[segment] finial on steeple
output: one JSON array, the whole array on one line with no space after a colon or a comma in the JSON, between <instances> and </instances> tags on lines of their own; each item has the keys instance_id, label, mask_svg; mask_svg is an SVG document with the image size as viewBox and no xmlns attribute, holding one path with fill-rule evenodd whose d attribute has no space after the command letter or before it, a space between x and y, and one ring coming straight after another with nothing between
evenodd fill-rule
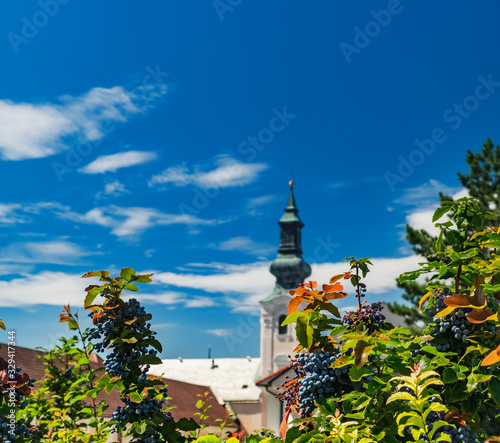
<instances>
[{"instance_id":1,"label":"finial on steeple","mask_svg":"<svg viewBox=\"0 0 500 443\"><path fill-rule=\"evenodd\" d=\"M289 182L290 190L290 192L287 204L287 207L285 208L285 212L289 212L291 211L295 213L299 212L298 211L296 207L296 204L294 195L293 191L294 185L294 183L291 179Z\"/></svg>"}]
</instances>

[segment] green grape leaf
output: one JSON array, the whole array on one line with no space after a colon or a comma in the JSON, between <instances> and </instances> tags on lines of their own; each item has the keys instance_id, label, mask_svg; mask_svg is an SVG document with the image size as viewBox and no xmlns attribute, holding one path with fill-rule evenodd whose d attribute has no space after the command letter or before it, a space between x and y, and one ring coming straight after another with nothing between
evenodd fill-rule
<instances>
[{"instance_id":1,"label":"green grape leaf","mask_svg":"<svg viewBox=\"0 0 500 443\"><path fill-rule=\"evenodd\" d=\"M497 378L492 378L489 383L489 391L492 397L496 403L500 406L500 380Z\"/></svg>"},{"instance_id":2,"label":"green grape leaf","mask_svg":"<svg viewBox=\"0 0 500 443\"><path fill-rule=\"evenodd\" d=\"M131 281L133 276L135 275L135 270L131 268L127 267L121 270L120 275L121 278L127 281Z\"/></svg>"},{"instance_id":3,"label":"green grape leaf","mask_svg":"<svg viewBox=\"0 0 500 443\"><path fill-rule=\"evenodd\" d=\"M162 360L159 357L151 355L143 355L136 360L143 363L154 365L161 364L162 364Z\"/></svg>"},{"instance_id":4,"label":"green grape leaf","mask_svg":"<svg viewBox=\"0 0 500 443\"><path fill-rule=\"evenodd\" d=\"M448 367L444 369L442 379L445 384L453 383L458 381L458 378L456 372L451 368Z\"/></svg>"}]
</instances>

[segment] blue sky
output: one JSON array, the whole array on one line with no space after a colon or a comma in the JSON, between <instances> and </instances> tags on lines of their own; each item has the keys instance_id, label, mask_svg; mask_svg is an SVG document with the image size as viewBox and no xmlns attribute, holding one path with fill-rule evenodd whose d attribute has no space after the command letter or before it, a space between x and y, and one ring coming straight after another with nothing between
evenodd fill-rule
<instances>
[{"instance_id":1,"label":"blue sky","mask_svg":"<svg viewBox=\"0 0 500 443\"><path fill-rule=\"evenodd\" d=\"M271 293L274 282L266 267L276 255L279 235L277 223L286 203L290 177L296 182L296 197L304 227L303 254L313 267L313 278L323 281L346 268L340 261L346 256L374 256L375 267L368 282L369 300L397 300L394 277L418 263L404 240L404 223L431 229L430 217L439 190L461 196L456 171L466 171L466 149L479 150L488 136L499 143L500 69L497 23L500 6L492 1L461 4L425 1L322 2L223 0L196 3L151 1L145 6L129 1L42 0L38 2L7 2L0 15L0 54L4 65L0 73L0 149L2 196L0 204L0 309L8 329L16 329L18 346L50 346L67 330L56 320L64 303L81 306L86 282L78 278L88 270L107 269L116 272L124 266L155 273L153 284L143 285L139 296L151 312L165 350L161 357L204 357L210 343L215 357L257 356L259 352L258 300ZM350 296L341 303L344 308L354 304Z\"/></svg>"}]
</instances>

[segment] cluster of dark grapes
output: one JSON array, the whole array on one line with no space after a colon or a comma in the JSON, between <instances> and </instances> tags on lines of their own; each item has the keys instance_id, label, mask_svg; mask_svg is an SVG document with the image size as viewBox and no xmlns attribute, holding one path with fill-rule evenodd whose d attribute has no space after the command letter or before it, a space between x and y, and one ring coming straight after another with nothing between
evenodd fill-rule
<instances>
[{"instance_id":1,"label":"cluster of dark grapes","mask_svg":"<svg viewBox=\"0 0 500 443\"><path fill-rule=\"evenodd\" d=\"M126 396L123 400L125 407L118 406L112 415L111 420L119 423L116 425L138 422L151 417L155 412L159 411L161 412L167 397L167 387L160 389L163 397L159 400L156 398L145 398L139 403L135 403ZM147 443L164 443L165 441L161 437L143 434L140 441ZM171 413L168 412L163 416L169 421L173 420Z\"/></svg>"},{"instance_id":2,"label":"cluster of dark grapes","mask_svg":"<svg viewBox=\"0 0 500 443\"><path fill-rule=\"evenodd\" d=\"M17 367L13 373L9 373L9 379L16 383L16 389L12 390L12 386L8 383L2 385L2 395L7 399L7 403L14 402L16 409L25 409L28 404L25 396L30 393L36 380L31 378L26 374L22 374L22 367ZM0 415L0 441L7 443L13 442L19 439L26 439L30 437L30 430L26 424L25 419L20 419L16 421L14 417L6 417ZM6 361L2 359L2 366L8 366Z\"/></svg>"},{"instance_id":3,"label":"cluster of dark grapes","mask_svg":"<svg viewBox=\"0 0 500 443\"><path fill-rule=\"evenodd\" d=\"M1 417L0 420L1 424L0 429L0 441L5 443L9 443L17 441L22 441L26 439L30 438L31 434L29 429L26 423L25 419L20 419L15 422L15 426L11 427L7 417Z\"/></svg>"},{"instance_id":4,"label":"cluster of dark grapes","mask_svg":"<svg viewBox=\"0 0 500 443\"><path fill-rule=\"evenodd\" d=\"M435 436L437 439L440 435L444 434L448 435L451 439L452 443L475 443L479 441L479 436L475 433L471 433L471 429L470 425L466 424L467 425L459 425L453 426L449 425L443 426L439 429L439 432ZM434 423L439 420L444 421L445 413L441 411L437 412L433 411L427 416L426 423L431 431Z\"/></svg>"},{"instance_id":5,"label":"cluster of dark grapes","mask_svg":"<svg viewBox=\"0 0 500 443\"><path fill-rule=\"evenodd\" d=\"M278 435L272 430L268 428L262 428L258 433L259 436L263 438L269 438L269 437L278 439L282 438Z\"/></svg>"},{"instance_id":6,"label":"cluster of dark grapes","mask_svg":"<svg viewBox=\"0 0 500 443\"><path fill-rule=\"evenodd\" d=\"M456 308L452 314L436 319L436 324L432 330L432 335L439 340L442 344L432 344L439 351L448 351L452 349L463 348L467 343L467 337L478 330L484 329L494 331L494 327L488 323L478 324L471 323L467 319L468 314L473 310L469 308ZM444 301L449 292L448 287L434 293L433 297L436 302L436 313L446 308Z\"/></svg>"},{"instance_id":7,"label":"cluster of dark grapes","mask_svg":"<svg viewBox=\"0 0 500 443\"><path fill-rule=\"evenodd\" d=\"M467 319L467 313L466 308L458 308L451 315L436 319L436 325L433 329L433 335L437 336L440 334L445 334L453 339L453 342L458 342L467 343L467 336L479 329L479 326L469 322Z\"/></svg>"},{"instance_id":8,"label":"cluster of dark grapes","mask_svg":"<svg viewBox=\"0 0 500 443\"><path fill-rule=\"evenodd\" d=\"M354 328L359 325L367 327L369 334L373 334L375 331L379 331L385 323L386 318L382 313L383 306L381 302L376 302L369 305L363 305L360 311L354 311L346 312L342 320L344 326L348 328Z\"/></svg>"},{"instance_id":9,"label":"cluster of dark grapes","mask_svg":"<svg viewBox=\"0 0 500 443\"><path fill-rule=\"evenodd\" d=\"M296 354L292 363L292 367L297 375L300 385L297 392L298 396L299 408L301 410L303 417L310 415L314 409L314 401L319 398L330 397L339 392L339 387L338 378L348 373L348 368L331 368L333 363L343 355L337 347L334 353L325 352L327 353Z\"/></svg>"},{"instance_id":10,"label":"cluster of dark grapes","mask_svg":"<svg viewBox=\"0 0 500 443\"><path fill-rule=\"evenodd\" d=\"M134 297L120 307L110 310L106 310L103 315L99 317L97 326L89 330L86 337L91 340L99 340L95 345L96 352L102 352L115 338L119 337L124 328L126 323L136 319L133 324L135 330L145 340L154 338L155 332L151 331L151 324L147 323L145 310ZM112 352L106 356L105 365L105 371L111 376L120 377L125 380L129 379L133 383L146 383L149 364L139 369L137 359L145 355L157 356L157 351L154 349L149 349L139 343L129 343L125 351L113 348ZM90 312L89 316L95 315Z\"/></svg>"},{"instance_id":11,"label":"cluster of dark grapes","mask_svg":"<svg viewBox=\"0 0 500 443\"><path fill-rule=\"evenodd\" d=\"M167 389L166 387L159 390L162 394L162 399L150 398L143 399L140 403L135 403L126 396L123 400L125 407L118 406L112 415L112 420L129 423L142 420L150 416L157 411L161 411L165 403L167 395ZM171 415L168 411L167 416L171 417Z\"/></svg>"}]
</instances>

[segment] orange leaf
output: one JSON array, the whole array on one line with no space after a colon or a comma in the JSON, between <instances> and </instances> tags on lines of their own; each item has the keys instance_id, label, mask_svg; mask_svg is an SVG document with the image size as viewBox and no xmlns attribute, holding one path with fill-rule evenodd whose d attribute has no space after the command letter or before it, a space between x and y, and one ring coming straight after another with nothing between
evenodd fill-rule
<instances>
[{"instance_id":1,"label":"orange leaf","mask_svg":"<svg viewBox=\"0 0 500 443\"><path fill-rule=\"evenodd\" d=\"M494 350L489 354L485 357L481 363L481 366L487 366L495 364L499 362L500 362L500 346L495 350Z\"/></svg>"},{"instance_id":2,"label":"orange leaf","mask_svg":"<svg viewBox=\"0 0 500 443\"><path fill-rule=\"evenodd\" d=\"M305 299L302 297L297 296L290 300L288 307L288 314L290 315L295 312L297 311L298 307Z\"/></svg>"},{"instance_id":3,"label":"orange leaf","mask_svg":"<svg viewBox=\"0 0 500 443\"><path fill-rule=\"evenodd\" d=\"M475 324L479 324L484 322L488 320L488 318L495 315L495 313L489 309L482 309L480 310L474 310L469 313L467 317L468 321Z\"/></svg>"},{"instance_id":4,"label":"orange leaf","mask_svg":"<svg viewBox=\"0 0 500 443\"><path fill-rule=\"evenodd\" d=\"M280 426L280 435L282 436L283 440L286 440L286 436L288 425L288 419L290 415L291 411L292 410L288 407L286 407L285 413L283 417L283 419Z\"/></svg>"},{"instance_id":5,"label":"orange leaf","mask_svg":"<svg viewBox=\"0 0 500 443\"><path fill-rule=\"evenodd\" d=\"M476 290L474 290L472 295L468 296L463 294L454 294L444 299L444 302L447 306L456 308L457 307L483 307L486 305L486 301L484 298L484 303L480 305L480 301L476 295Z\"/></svg>"},{"instance_id":6,"label":"orange leaf","mask_svg":"<svg viewBox=\"0 0 500 443\"><path fill-rule=\"evenodd\" d=\"M428 292L428 293L424 295L421 299L419 303L419 309L420 309L425 301L429 299L429 298L432 293L433 292Z\"/></svg>"},{"instance_id":7,"label":"orange leaf","mask_svg":"<svg viewBox=\"0 0 500 443\"><path fill-rule=\"evenodd\" d=\"M305 294L306 292L307 294L307 289L304 288L304 287L301 287L297 288L294 292L295 295L299 295L300 296Z\"/></svg>"},{"instance_id":8,"label":"orange leaf","mask_svg":"<svg viewBox=\"0 0 500 443\"><path fill-rule=\"evenodd\" d=\"M338 275L334 275L330 280L329 283L332 284L336 282L342 278L344 278L345 274L336 274Z\"/></svg>"},{"instance_id":9,"label":"orange leaf","mask_svg":"<svg viewBox=\"0 0 500 443\"><path fill-rule=\"evenodd\" d=\"M314 289L317 285L317 281L310 281L307 283L303 283L302 285L306 287L308 287L312 289Z\"/></svg>"},{"instance_id":10,"label":"orange leaf","mask_svg":"<svg viewBox=\"0 0 500 443\"><path fill-rule=\"evenodd\" d=\"M323 292L328 293L334 292L341 291L344 289L342 285L339 283L335 283L337 284L330 285L322 284Z\"/></svg>"},{"instance_id":11,"label":"orange leaf","mask_svg":"<svg viewBox=\"0 0 500 443\"><path fill-rule=\"evenodd\" d=\"M325 294L325 299L328 300L332 300L344 298L348 296L348 293L340 292L333 292L335 293L331 293Z\"/></svg>"},{"instance_id":12,"label":"orange leaf","mask_svg":"<svg viewBox=\"0 0 500 443\"><path fill-rule=\"evenodd\" d=\"M66 322L70 320L72 318L69 315L62 313L59 316L59 321L62 322Z\"/></svg>"},{"instance_id":13,"label":"orange leaf","mask_svg":"<svg viewBox=\"0 0 500 443\"><path fill-rule=\"evenodd\" d=\"M63 310L66 312L70 312L70 307L69 303L66 307L66 305L63 305Z\"/></svg>"},{"instance_id":14,"label":"orange leaf","mask_svg":"<svg viewBox=\"0 0 500 443\"><path fill-rule=\"evenodd\" d=\"M99 311L101 312L95 312L93 318L93 324L96 325L98 324L98 320L104 315L104 311Z\"/></svg>"}]
</instances>

